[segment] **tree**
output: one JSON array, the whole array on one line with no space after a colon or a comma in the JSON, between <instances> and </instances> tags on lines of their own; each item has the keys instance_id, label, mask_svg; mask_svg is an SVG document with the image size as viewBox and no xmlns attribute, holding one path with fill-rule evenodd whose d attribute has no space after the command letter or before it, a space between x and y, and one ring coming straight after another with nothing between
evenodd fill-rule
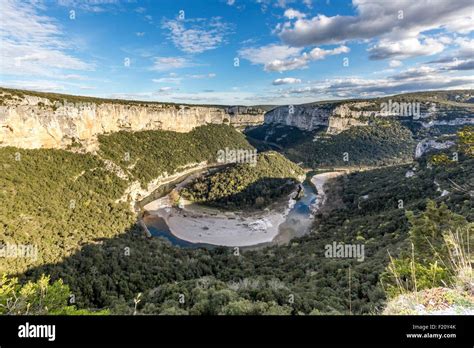
<instances>
[{"instance_id":1,"label":"tree","mask_svg":"<svg viewBox=\"0 0 474 348\"><path fill-rule=\"evenodd\" d=\"M68 286L63 284L62 280L58 280L51 284L49 276L42 275L38 281L34 282L30 281L24 285L20 285L17 278L8 278L6 274L3 274L0 283L0 314L29 315L33 314L42 315L48 314L65 315L103 315L108 314L107 310L93 312L86 310L78 310L73 306L67 304L70 299L71 293Z\"/></svg>"}]
</instances>

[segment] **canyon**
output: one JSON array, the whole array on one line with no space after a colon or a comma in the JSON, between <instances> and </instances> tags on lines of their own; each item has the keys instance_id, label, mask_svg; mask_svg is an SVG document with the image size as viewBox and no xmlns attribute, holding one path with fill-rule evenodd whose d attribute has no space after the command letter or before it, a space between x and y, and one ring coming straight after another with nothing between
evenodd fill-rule
<instances>
[{"instance_id":1,"label":"canyon","mask_svg":"<svg viewBox=\"0 0 474 348\"><path fill-rule=\"evenodd\" d=\"M66 148L76 142L80 142L87 151L95 151L97 144L97 135L121 131L165 130L180 132L188 132L199 126L211 123L219 124L226 123L238 128L263 123L264 110L250 107L234 106L230 107L216 106L185 105L112 100L62 95L56 95L52 98L45 93L0 89L0 146L13 146L23 148Z\"/></svg>"},{"instance_id":2,"label":"canyon","mask_svg":"<svg viewBox=\"0 0 474 348\"><path fill-rule=\"evenodd\" d=\"M263 123L296 127L306 131L312 131L323 126L328 134L337 134L355 126L368 126L372 117L396 117L398 114L384 114L382 105L388 101L392 104L392 99L380 98L360 100L331 101L297 105L287 105L274 107L203 105L185 105L166 103L95 98L37 92L0 88L0 146L13 146L23 148L67 148L79 142L85 151L92 152L97 150L97 135L123 131L162 130L181 132L188 132L199 126L211 123L218 124L226 123L240 129L250 126L257 126ZM435 125L458 125L474 123L472 97L469 91L454 91L452 92L427 92L427 94L406 94L390 97L395 101L406 101L418 104L419 115L403 115L426 128Z\"/></svg>"}]
</instances>

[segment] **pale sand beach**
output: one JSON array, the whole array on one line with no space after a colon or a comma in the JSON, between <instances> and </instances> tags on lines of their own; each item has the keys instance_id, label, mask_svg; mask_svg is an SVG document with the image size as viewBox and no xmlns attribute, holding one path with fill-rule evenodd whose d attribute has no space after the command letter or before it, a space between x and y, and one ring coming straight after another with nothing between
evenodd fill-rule
<instances>
[{"instance_id":1,"label":"pale sand beach","mask_svg":"<svg viewBox=\"0 0 474 348\"><path fill-rule=\"evenodd\" d=\"M292 199L294 192L292 192L285 201L272 207L255 213L225 212L201 206L182 200L179 207L173 207L168 196L153 201L144 206L145 210L152 215L158 216L164 219L173 235L183 240L194 243L201 243L233 247L237 246L242 247L272 242L279 233L279 226L284 222L289 212L296 202ZM318 192L318 198L316 203L313 207L313 211L319 210L325 201L324 184L330 179L342 174L344 172L330 172L313 176L311 180Z\"/></svg>"},{"instance_id":2,"label":"pale sand beach","mask_svg":"<svg viewBox=\"0 0 474 348\"><path fill-rule=\"evenodd\" d=\"M340 171L334 172L328 172L315 175L311 178L312 184L316 187L317 193L317 199L312 211L318 211L325 204L326 200L326 194L324 190L324 186L328 180L334 178L343 174L346 172Z\"/></svg>"},{"instance_id":3,"label":"pale sand beach","mask_svg":"<svg viewBox=\"0 0 474 348\"><path fill-rule=\"evenodd\" d=\"M294 203L289 197L286 205L281 204L273 210L263 210L252 214L227 212L223 212L216 210L205 208L191 204L185 204L180 207L172 207L167 196L147 204L144 209L153 215L161 216L167 224L172 234L181 239L194 243L201 243L226 246L246 246L255 245L272 241L279 232L278 226L285 221L285 218Z\"/></svg>"}]
</instances>

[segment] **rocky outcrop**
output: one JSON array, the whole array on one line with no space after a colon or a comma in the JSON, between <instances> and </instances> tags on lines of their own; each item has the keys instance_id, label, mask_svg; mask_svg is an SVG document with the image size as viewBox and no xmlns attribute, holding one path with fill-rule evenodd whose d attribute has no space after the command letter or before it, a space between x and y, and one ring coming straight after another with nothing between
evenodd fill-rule
<instances>
[{"instance_id":1,"label":"rocky outcrop","mask_svg":"<svg viewBox=\"0 0 474 348\"><path fill-rule=\"evenodd\" d=\"M20 96L2 89L0 95L1 100L0 109L0 146L12 146L24 148L63 148L69 145L74 141L79 141L87 147L93 148L96 143L97 135L119 131L166 130L181 132L187 132L196 127L210 123L226 123L238 127L263 123L264 111L257 108L227 107L215 106L196 106L138 102L124 102L104 100L100 102L81 101L75 96L73 101L52 99L34 95L29 95L25 90Z\"/></svg>"},{"instance_id":2,"label":"rocky outcrop","mask_svg":"<svg viewBox=\"0 0 474 348\"><path fill-rule=\"evenodd\" d=\"M456 144L452 141L449 141L439 142L435 140L429 139L424 139L417 144L415 152L415 158L420 158L423 154L432 149L446 149Z\"/></svg>"},{"instance_id":3,"label":"rocky outcrop","mask_svg":"<svg viewBox=\"0 0 474 348\"><path fill-rule=\"evenodd\" d=\"M288 106L280 106L270 111L265 114L264 122L268 124L279 124L296 127L301 129L310 131L315 129L320 126L328 126L330 112L328 109L321 107L316 107L300 105L290 105Z\"/></svg>"},{"instance_id":4,"label":"rocky outcrop","mask_svg":"<svg viewBox=\"0 0 474 348\"><path fill-rule=\"evenodd\" d=\"M444 101L432 102L437 99L423 99L408 95L405 99L403 95L391 97L364 101L356 100L324 102L309 104L280 106L270 111L265 115L265 124L278 124L297 127L303 130L311 131L321 126L327 127L327 134L337 134L354 126L361 126L368 125L370 118L377 117L402 118L409 119L425 128L436 126L456 126L474 124L473 114L474 109L471 105Z\"/></svg>"},{"instance_id":5,"label":"rocky outcrop","mask_svg":"<svg viewBox=\"0 0 474 348\"><path fill-rule=\"evenodd\" d=\"M370 103L360 102L348 104L338 103L296 105L278 107L265 114L265 123L270 124L279 124L296 127L304 130L311 131L321 126L327 127L327 132L331 134L336 134L353 126L368 125L366 117L375 116L379 113L372 111L361 110L370 105Z\"/></svg>"}]
</instances>

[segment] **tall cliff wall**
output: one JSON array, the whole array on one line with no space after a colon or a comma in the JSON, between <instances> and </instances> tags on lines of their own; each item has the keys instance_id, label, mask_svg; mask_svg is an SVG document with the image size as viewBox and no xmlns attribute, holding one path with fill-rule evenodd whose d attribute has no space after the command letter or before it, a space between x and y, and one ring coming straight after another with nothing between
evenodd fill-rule
<instances>
[{"instance_id":1,"label":"tall cliff wall","mask_svg":"<svg viewBox=\"0 0 474 348\"><path fill-rule=\"evenodd\" d=\"M133 131L146 130L168 130L180 132L187 132L196 127L210 123L228 123L237 127L263 123L264 111L257 108L243 107L198 106L137 102L130 103L106 100L96 102L92 102L86 98L82 101L77 97L62 100L29 94L25 91L19 94L5 90L0 90L0 146L13 146L25 148L62 148L72 143L73 139L80 141L92 148L98 134L108 133L123 130Z\"/></svg>"},{"instance_id":2,"label":"tall cliff wall","mask_svg":"<svg viewBox=\"0 0 474 348\"><path fill-rule=\"evenodd\" d=\"M362 125L367 125L367 121L363 119L377 114L373 111L367 111L357 110L368 106L368 103L360 102L361 103L347 104L330 103L318 105L306 105L284 106L278 107L265 114L265 123L275 123L297 127L301 129L310 131L322 126L327 127L327 133L336 134L353 126Z\"/></svg>"},{"instance_id":3,"label":"tall cliff wall","mask_svg":"<svg viewBox=\"0 0 474 348\"><path fill-rule=\"evenodd\" d=\"M451 92L424 92L367 100L351 100L289 106L281 106L274 109L265 114L265 124L279 124L297 127L303 130L311 131L320 126L326 126L328 134L337 134L351 127L368 125L371 117L391 117L408 119L426 128L438 125L460 125L473 124L474 106L471 101L472 91L453 91Z\"/></svg>"}]
</instances>

